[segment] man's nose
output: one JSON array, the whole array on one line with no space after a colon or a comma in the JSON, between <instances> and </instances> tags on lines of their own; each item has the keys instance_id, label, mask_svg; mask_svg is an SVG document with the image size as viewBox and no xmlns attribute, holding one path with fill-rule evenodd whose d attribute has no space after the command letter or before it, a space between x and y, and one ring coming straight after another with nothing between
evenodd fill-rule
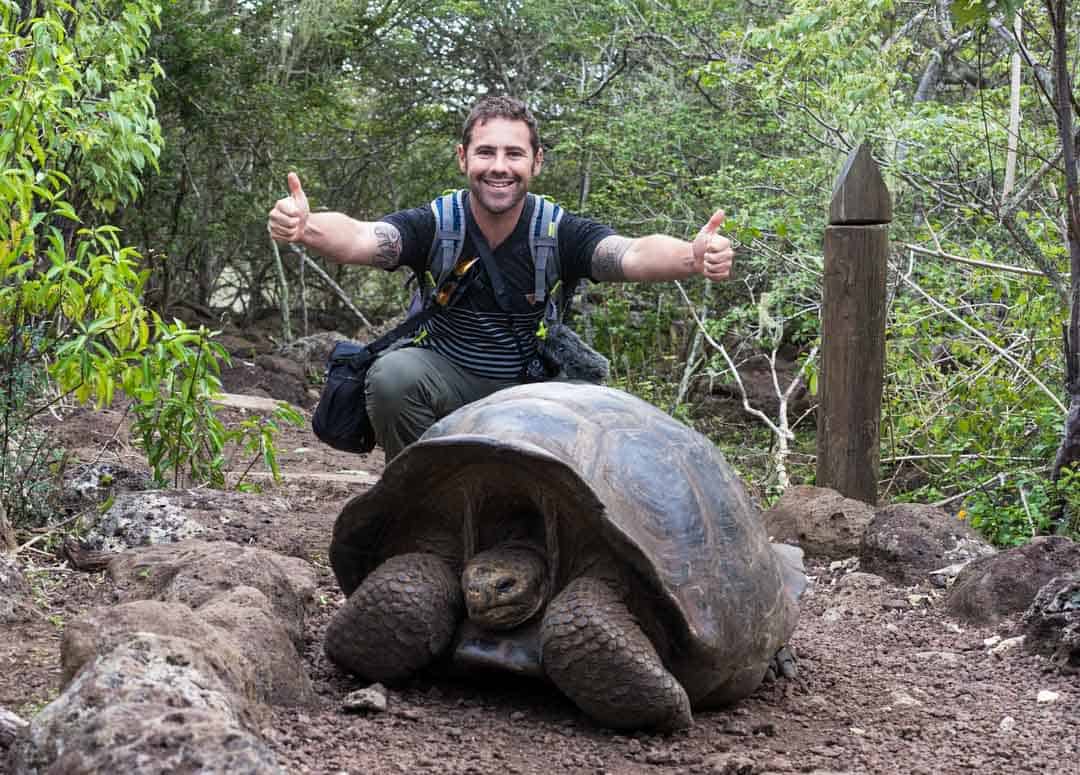
<instances>
[{"instance_id":1,"label":"man's nose","mask_svg":"<svg viewBox=\"0 0 1080 775\"><path fill-rule=\"evenodd\" d=\"M497 152L494 157L492 167L492 171L497 172L504 172L509 170L509 160L507 154L501 152Z\"/></svg>"}]
</instances>

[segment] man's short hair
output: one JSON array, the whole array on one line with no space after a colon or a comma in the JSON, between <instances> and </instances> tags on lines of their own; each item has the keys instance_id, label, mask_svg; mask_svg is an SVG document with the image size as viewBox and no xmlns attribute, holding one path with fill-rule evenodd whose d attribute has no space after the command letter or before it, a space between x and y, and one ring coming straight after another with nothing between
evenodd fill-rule
<instances>
[{"instance_id":1,"label":"man's short hair","mask_svg":"<svg viewBox=\"0 0 1080 775\"><path fill-rule=\"evenodd\" d=\"M503 95L489 95L482 98L474 104L463 126L461 143L467 150L472 138L472 131L477 122L482 124L491 119L499 118L515 121L522 121L527 125L530 135L530 141L534 154L540 150L540 140L537 121L524 102L516 98Z\"/></svg>"}]
</instances>

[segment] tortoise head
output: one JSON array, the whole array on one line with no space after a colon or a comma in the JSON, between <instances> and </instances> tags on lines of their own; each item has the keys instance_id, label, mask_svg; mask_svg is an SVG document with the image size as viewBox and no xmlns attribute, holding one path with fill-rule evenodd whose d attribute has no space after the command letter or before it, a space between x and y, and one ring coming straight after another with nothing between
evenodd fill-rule
<instances>
[{"instance_id":1,"label":"tortoise head","mask_svg":"<svg viewBox=\"0 0 1080 775\"><path fill-rule=\"evenodd\" d=\"M507 542L477 554L466 565L462 574L462 586L469 619L484 628L495 630L511 629L529 620L542 609L547 602L550 588L550 579L547 560L541 548L533 544L524 542Z\"/></svg>"}]
</instances>

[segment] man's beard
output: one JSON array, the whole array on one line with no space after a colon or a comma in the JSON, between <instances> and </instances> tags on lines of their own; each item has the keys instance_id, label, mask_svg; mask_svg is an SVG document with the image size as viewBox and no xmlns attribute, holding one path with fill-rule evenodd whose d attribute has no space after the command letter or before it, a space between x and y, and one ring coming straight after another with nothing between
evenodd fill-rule
<instances>
[{"instance_id":1,"label":"man's beard","mask_svg":"<svg viewBox=\"0 0 1080 775\"><path fill-rule=\"evenodd\" d=\"M480 206L493 215L500 215L514 209L526 196L527 190L518 176L506 180L512 184L507 190L512 193L508 199L499 199L493 202L489 197L490 192L481 179L470 179L470 192Z\"/></svg>"}]
</instances>

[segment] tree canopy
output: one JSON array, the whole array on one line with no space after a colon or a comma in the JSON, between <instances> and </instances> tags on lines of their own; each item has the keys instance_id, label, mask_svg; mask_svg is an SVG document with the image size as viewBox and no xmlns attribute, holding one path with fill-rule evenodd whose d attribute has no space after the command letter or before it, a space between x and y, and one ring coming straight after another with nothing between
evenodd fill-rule
<instances>
[{"instance_id":1,"label":"tree canopy","mask_svg":"<svg viewBox=\"0 0 1080 775\"><path fill-rule=\"evenodd\" d=\"M77 256L80 230L131 248L132 293L161 314L182 300L250 322L276 307L282 294L264 221L290 170L298 171L313 205L370 220L461 184L452 153L467 109L480 93L510 93L525 99L539 116L547 163L536 185L565 206L633 236L658 231L690 237L718 206L728 211L727 231L739 242L736 280L724 286L591 287L579 306L579 328L610 356L617 382L694 422L723 445L766 500L778 491L776 424L748 438L712 407L717 392L740 393L732 365L776 373L774 397L754 405L767 415L796 410L782 468L796 481L812 481L813 424L807 412L778 398L794 377L815 388L822 239L832 186L850 150L869 142L893 195L882 493L947 505L1004 544L1047 530L1080 499L1070 457L1060 458L1075 355L1062 358L1062 330L1076 329L1079 263L1071 257L1069 143L1061 143L1062 117L1077 109L1071 91L1077 15L1067 4L861 0L634 0L473 2L393 0L201 0L195 3L0 1L4 28L1 251L28 259L18 283L42 277L48 255ZM326 268L371 320L390 318L403 308L402 277L330 266ZM357 329L335 295L311 280L297 296L302 261L287 248L281 252L292 301L320 309L347 334ZM19 304L8 290L6 320ZM37 213L31 248L21 247Z\"/></svg>"}]
</instances>

